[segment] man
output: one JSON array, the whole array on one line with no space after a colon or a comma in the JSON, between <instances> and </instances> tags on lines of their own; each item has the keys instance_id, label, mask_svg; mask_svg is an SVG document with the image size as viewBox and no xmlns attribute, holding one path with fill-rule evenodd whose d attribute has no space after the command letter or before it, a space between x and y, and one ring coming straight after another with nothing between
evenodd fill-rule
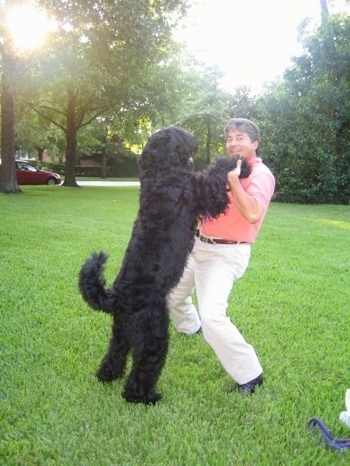
<instances>
[{"instance_id":1,"label":"man","mask_svg":"<svg viewBox=\"0 0 350 466\"><path fill-rule=\"evenodd\" d=\"M228 299L234 282L243 276L249 262L251 247L257 236L275 189L275 178L259 157L260 135L259 128L251 121L241 118L232 118L227 123L224 129L226 141L226 149L229 156L238 156L249 163L252 170L250 176L244 179L239 178L241 164L240 160L236 168L228 174L227 179L229 190L230 203L227 213L221 215L216 219L201 221L197 238L180 282L169 295L168 302L171 315L177 331L187 334L194 334L202 330L204 338L214 351L224 369L236 381L238 391L244 394L252 394L255 388L263 383L263 370L253 347L247 343L242 335L226 314ZM192 301L192 292L196 289L198 304L198 313Z\"/></svg>"}]
</instances>

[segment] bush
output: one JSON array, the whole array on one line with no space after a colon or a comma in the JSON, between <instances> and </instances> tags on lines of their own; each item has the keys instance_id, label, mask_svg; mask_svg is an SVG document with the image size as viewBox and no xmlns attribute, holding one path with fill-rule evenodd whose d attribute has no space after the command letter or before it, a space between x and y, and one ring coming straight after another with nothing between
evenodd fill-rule
<instances>
[{"instance_id":1,"label":"bush","mask_svg":"<svg viewBox=\"0 0 350 466\"><path fill-rule=\"evenodd\" d=\"M121 156L117 158L109 159L107 167L107 177L138 177L138 172L137 155L135 154L125 156ZM76 176L97 177L101 177L102 173L102 166L87 166L75 165L75 172ZM65 174L65 163L47 162L41 168L55 172L61 175ZM38 166L38 162L32 164Z\"/></svg>"}]
</instances>

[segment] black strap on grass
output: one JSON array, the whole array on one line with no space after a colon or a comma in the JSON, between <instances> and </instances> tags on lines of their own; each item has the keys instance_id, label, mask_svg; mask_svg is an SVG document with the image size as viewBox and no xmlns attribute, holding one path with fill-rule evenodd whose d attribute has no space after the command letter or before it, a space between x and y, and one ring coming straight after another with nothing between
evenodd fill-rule
<instances>
[{"instance_id":1,"label":"black strap on grass","mask_svg":"<svg viewBox=\"0 0 350 466\"><path fill-rule=\"evenodd\" d=\"M313 431L318 427L323 437L324 442L329 446L337 450L350 449L350 438L337 438L331 435L322 421L317 418L312 418L308 421L307 426L308 430Z\"/></svg>"}]
</instances>

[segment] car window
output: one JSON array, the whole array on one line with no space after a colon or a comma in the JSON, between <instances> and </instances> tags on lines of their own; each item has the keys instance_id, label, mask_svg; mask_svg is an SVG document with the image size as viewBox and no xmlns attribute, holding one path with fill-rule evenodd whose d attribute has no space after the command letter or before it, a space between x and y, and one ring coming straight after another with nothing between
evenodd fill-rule
<instances>
[{"instance_id":1,"label":"car window","mask_svg":"<svg viewBox=\"0 0 350 466\"><path fill-rule=\"evenodd\" d=\"M36 172L37 171L35 167L27 163L24 163L22 169L27 170L25 171L29 171Z\"/></svg>"},{"instance_id":2,"label":"car window","mask_svg":"<svg viewBox=\"0 0 350 466\"><path fill-rule=\"evenodd\" d=\"M34 166L28 163L24 162L17 162L19 161L16 162L17 168L18 169L22 171L25 171L36 172L37 170Z\"/></svg>"}]
</instances>

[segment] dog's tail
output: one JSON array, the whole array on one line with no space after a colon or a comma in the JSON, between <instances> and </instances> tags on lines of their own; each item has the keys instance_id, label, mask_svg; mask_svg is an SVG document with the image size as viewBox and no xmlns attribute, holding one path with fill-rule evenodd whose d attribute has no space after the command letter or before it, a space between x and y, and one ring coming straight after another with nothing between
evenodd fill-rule
<instances>
[{"instance_id":1,"label":"dog's tail","mask_svg":"<svg viewBox=\"0 0 350 466\"><path fill-rule=\"evenodd\" d=\"M104 271L104 265L108 258L107 254L103 252L98 253L94 252L91 257L86 260L81 269L79 275L79 289L83 298L92 309L105 312L111 314L116 307L116 300L112 293L112 290L105 289L105 280L103 275Z\"/></svg>"}]
</instances>

